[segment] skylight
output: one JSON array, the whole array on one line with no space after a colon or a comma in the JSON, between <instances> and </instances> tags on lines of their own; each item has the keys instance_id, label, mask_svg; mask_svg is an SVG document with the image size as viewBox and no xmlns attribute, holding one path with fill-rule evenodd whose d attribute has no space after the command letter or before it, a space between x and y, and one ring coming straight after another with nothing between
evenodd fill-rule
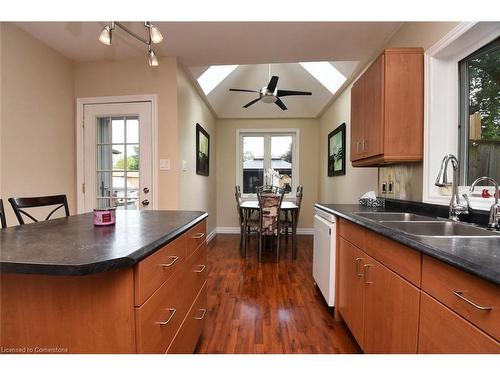
<instances>
[{"instance_id":1,"label":"skylight","mask_svg":"<svg viewBox=\"0 0 500 375\"><path fill-rule=\"evenodd\" d=\"M206 96L216 87L233 71L239 66L237 65L219 65L217 66L211 66L198 78L198 82L200 85Z\"/></svg>"},{"instance_id":2,"label":"skylight","mask_svg":"<svg viewBox=\"0 0 500 375\"><path fill-rule=\"evenodd\" d=\"M319 62L303 62L299 64L305 69L317 80L326 88L334 95L346 80L346 77L339 72L332 64L326 61Z\"/></svg>"}]
</instances>

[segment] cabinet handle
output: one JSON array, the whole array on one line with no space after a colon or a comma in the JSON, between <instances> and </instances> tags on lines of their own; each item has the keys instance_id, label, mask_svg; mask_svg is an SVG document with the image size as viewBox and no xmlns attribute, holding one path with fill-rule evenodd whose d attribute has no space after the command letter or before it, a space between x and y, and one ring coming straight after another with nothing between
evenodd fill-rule
<instances>
[{"instance_id":1,"label":"cabinet handle","mask_svg":"<svg viewBox=\"0 0 500 375\"><path fill-rule=\"evenodd\" d=\"M356 153L359 153L359 150L360 142L356 142Z\"/></svg>"},{"instance_id":2,"label":"cabinet handle","mask_svg":"<svg viewBox=\"0 0 500 375\"><path fill-rule=\"evenodd\" d=\"M363 140L362 143L362 151L364 152L368 150L365 150L365 143L367 146L368 142L367 140Z\"/></svg>"},{"instance_id":3,"label":"cabinet handle","mask_svg":"<svg viewBox=\"0 0 500 375\"><path fill-rule=\"evenodd\" d=\"M360 278L364 275L363 274L359 272L359 266L362 259L362 258L357 257L359 258L356 258L355 261L355 271L359 279Z\"/></svg>"},{"instance_id":4,"label":"cabinet handle","mask_svg":"<svg viewBox=\"0 0 500 375\"><path fill-rule=\"evenodd\" d=\"M374 266L371 264L365 264L363 268L363 273L364 283L367 284L373 284L373 281L367 281L367 276L369 267Z\"/></svg>"},{"instance_id":5,"label":"cabinet handle","mask_svg":"<svg viewBox=\"0 0 500 375\"><path fill-rule=\"evenodd\" d=\"M200 317L196 317L193 319L197 320L201 320L203 319L205 315L207 310L205 309L200 309L198 310L202 312L202 314Z\"/></svg>"},{"instance_id":6,"label":"cabinet handle","mask_svg":"<svg viewBox=\"0 0 500 375\"><path fill-rule=\"evenodd\" d=\"M207 265L199 265L197 266L202 268L198 270L193 271L196 273L201 273L205 270L206 266Z\"/></svg>"},{"instance_id":7,"label":"cabinet handle","mask_svg":"<svg viewBox=\"0 0 500 375\"><path fill-rule=\"evenodd\" d=\"M204 237L205 235L205 233L198 233L194 235L190 238L195 239L200 239Z\"/></svg>"},{"instance_id":8,"label":"cabinet handle","mask_svg":"<svg viewBox=\"0 0 500 375\"><path fill-rule=\"evenodd\" d=\"M169 308L167 309L170 313L170 315L167 320L158 322L156 323L159 324L161 326L167 325L172 319L176 312L176 309L174 308Z\"/></svg>"},{"instance_id":9,"label":"cabinet handle","mask_svg":"<svg viewBox=\"0 0 500 375\"><path fill-rule=\"evenodd\" d=\"M462 295L465 293L462 291L454 291L453 293L459 298L466 302L474 307L479 310L488 311L493 309L494 308L490 307L481 306L468 299Z\"/></svg>"},{"instance_id":10,"label":"cabinet handle","mask_svg":"<svg viewBox=\"0 0 500 375\"><path fill-rule=\"evenodd\" d=\"M165 267L169 267L173 265L179 258L178 256L171 256L172 261L168 263L164 263L160 264L160 266Z\"/></svg>"}]
</instances>

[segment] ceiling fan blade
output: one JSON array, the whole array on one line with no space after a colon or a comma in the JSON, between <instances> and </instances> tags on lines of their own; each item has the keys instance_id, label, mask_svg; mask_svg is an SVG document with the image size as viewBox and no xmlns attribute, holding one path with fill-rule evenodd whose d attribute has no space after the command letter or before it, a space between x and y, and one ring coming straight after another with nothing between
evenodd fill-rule
<instances>
[{"instance_id":1,"label":"ceiling fan blade","mask_svg":"<svg viewBox=\"0 0 500 375\"><path fill-rule=\"evenodd\" d=\"M255 90L241 89L229 89L229 91L244 92L248 92L257 93L259 92Z\"/></svg>"},{"instance_id":2,"label":"ceiling fan blade","mask_svg":"<svg viewBox=\"0 0 500 375\"><path fill-rule=\"evenodd\" d=\"M250 106L254 104L261 99L260 98L260 97L256 99L251 101L242 107L247 108Z\"/></svg>"},{"instance_id":3,"label":"ceiling fan blade","mask_svg":"<svg viewBox=\"0 0 500 375\"><path fill-rule=\"evenodd\" d=\"M276 89L279 77L277 76L272 76L267 87L268 90L273 93Z\"/></svg>"},{"instance_id":4,"label":"ceiling fan blade","mask_svg":"<svg viewBox=\"0 0 500 375\"><path fill-rule=\"evenodd\" d=\"M277 92L277 96L280 97L286 96L301 95L312 95L312 93L310 92L301 91L287 90L278 90Z\"/></svg>"},{"instance_id":5,"label":"ceiling fan blade","mask_svg":"<svg viewBox=\"0 0 500 375\"><path fill-rule=\"evenodd\" d=\"M287 108L283 102L282 103L281 99L277 98L277 101L276 99L275 104L279 106L282 110L287 110Z\"/></svg>"}]
</instances>

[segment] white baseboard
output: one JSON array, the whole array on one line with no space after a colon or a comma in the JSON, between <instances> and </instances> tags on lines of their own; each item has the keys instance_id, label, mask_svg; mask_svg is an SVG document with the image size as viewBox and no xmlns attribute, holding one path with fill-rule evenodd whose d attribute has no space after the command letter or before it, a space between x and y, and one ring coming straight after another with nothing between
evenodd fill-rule
<instances>
[{"instance_id":1,"label":"white baseboard","mask_svg":"<svg viewBox=\"0 0 500 375\"><path fill-rule=\"evenodd\" d=\"M240 228L238 227L217 227L216 229L216 233L219 234L239 234L240 232ZM297 234L300 235L313 235L314 233L314 229L312 228L297 228Z\"/></svg>"},{"instance_id":2,"label":"white baseboard","mask_svg":"<svg viewBox=\"0 0 500 375\"><path fill-rule=\"evenodd\" d=\"M206 242L207 244L212 240L214 239L216 234L217 234L217 228L216 228L210 232L207 237Z\"/></svg>"}]
</instances>

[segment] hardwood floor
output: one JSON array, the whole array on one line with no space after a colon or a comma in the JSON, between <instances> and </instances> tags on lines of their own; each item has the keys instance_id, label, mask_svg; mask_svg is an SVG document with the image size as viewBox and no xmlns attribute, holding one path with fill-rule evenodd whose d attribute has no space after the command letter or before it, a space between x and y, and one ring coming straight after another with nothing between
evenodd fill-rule
<instances>
[{"instance_id":1,"label":"hardwood floor","mask_svg":"<svg viewBox=\"0 0 500 375\"><path fill-rule=\"evenodd\" d=\"M241 259L239 251L239 235L217 235L208 247L208 309L205 329L196 350L197 353L272 353L276 354L299 353L359 353L360 349L343 322L334 322L333 311L326 304L312 277L312 236L298 236L298 256L296 261L292 261L291 250L291 240L282 242L280 263L275 263L275 252L268 248L263 249L261 265L257 259L257 245L255 237L249 243L247 259Z\"/></svg>"}]
</instances>

